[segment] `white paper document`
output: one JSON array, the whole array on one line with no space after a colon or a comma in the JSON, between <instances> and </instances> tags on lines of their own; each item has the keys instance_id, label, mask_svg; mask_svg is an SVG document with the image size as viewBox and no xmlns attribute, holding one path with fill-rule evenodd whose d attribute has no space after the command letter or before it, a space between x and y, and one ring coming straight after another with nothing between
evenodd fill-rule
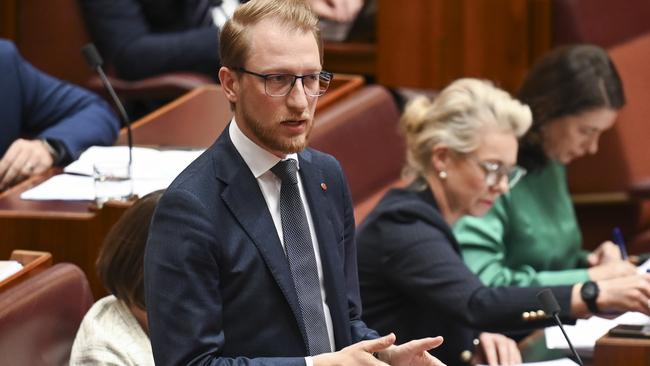
<instances>
[{"instance_id":1,"label":"white paper document","mask_svg":"<svg viewBox=\"0 0 650 366\"><path fill-rule=\"evenodd\" d=\"M528 366L574 366L578 364L568 358L564 358L560 359L547 361L526 363L520 364L523 366L523 365ZM480 366L487 366L485 365L477 365Z\"/></svg>"},{"instance_id":2,"label":"white paper document","mask_svg":"<svg viewBox=\"0 0 650 366\"><path fill-rule=\"evenodd\" d=\"M92 147L85 151L78 160L64 168L64 173L73 173L56 175L37 186L21 194L21 199L34 200L95 200L95 194L93 175L93 165L97 162L128 161L128 148L121 146L116 147ZM160 150L135 147L133 151L132 177L133 193L141 197L156 190L167 188L172 181L194 160L204 151L196 150Z\"/></svg>"},{"instance_id":3,"label":"white paper document","mask_svg":"<svg viewBox=\"0 0 650 366\"><path fill-rule=\"evenodd\" d=\"M4 260L0 261L0 281L1 281L9 277L18 272L23 268L22 264L17 261L13 260Z\"/></svg>"},{"instance_id":4,"label":"white paper document","mask_svg":"<svg viewBox=\"0 0 650 366\"><path fill-rule=\"evenodd\" d=\"M613 319L608 319L596 316L593 316L588 319L578 319L575 326L567 325L563 326L569 338L579 354L587 356L592 355L595 347L596 341L605 334L612 328L619 324L630 324L641 325L650 324L650 317L644 314L636 312L627 312ZM545 328L546 347L550 349L560 349L569 350L568 345L558 326Z\"/></svg>"},{"instance_id":5,"label":"white paper document","mask_svg":"<svg viewBox=\"0 0 650 366\"><path fill-rule=\"evenodd\" d=\"M205 150L159 150L151 148L133 147L132 178L136 180L141 179L155 179L172 176L175 177L186 167L201 154ZM128 162L128 147L124 146L115 146L109 147L93 146L88 149L81 155L79 159L64 168L64 173L70 173L93 176L93 165L98 162Z\"/></svg>"},{"instance_id":6,"label":"white paper document","mask_svg":"<svg viewBox=\"0 0 650 366\"><path fill-rule=\"evenodd\" d=\"M650 259L648 260L647 260L642 264L637 267L637 272L641 274L646 273L649 269L650 271Z\"/></svg>"}]
</instances>

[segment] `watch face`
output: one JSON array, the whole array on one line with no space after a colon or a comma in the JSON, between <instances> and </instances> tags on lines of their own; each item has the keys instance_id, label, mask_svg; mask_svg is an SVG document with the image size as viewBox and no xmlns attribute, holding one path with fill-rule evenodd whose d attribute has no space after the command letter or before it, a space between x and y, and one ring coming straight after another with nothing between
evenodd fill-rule
<instances>
[{"instance_id":1,"label":"watch face","mask_svg":"<svg viewBox=\"0 0 650 366\"><path fill-rule=\"evenodd\" d=\"M597 296L598 292L597 288L595 283L591 282L587 282L582 286L581 293L583 299L589 300L593 299Z\"/></svg>"}]
</instances>

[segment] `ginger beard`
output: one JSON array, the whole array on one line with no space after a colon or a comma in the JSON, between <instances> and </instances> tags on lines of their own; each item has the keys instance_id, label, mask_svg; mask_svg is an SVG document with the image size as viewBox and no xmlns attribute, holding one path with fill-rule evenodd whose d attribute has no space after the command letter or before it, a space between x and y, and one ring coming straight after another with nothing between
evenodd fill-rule
<instances>
[{"instance_id":1,"label":"ginger beard","mask_svg":"<svg viewBox=\"0 0 650 366\"><path fill-rule=\"evenodd\" d=\"M251 116L245 108L242 108L243 122L262 145L271 150L287 154L300 152L306 148L313 126L313 117L306 111L303 115L295 116L288 116L284 114L279 114L270 118L274 123L264 123ZM287 134L286 130L286 126L291 124L296 125L296 130L304 130L296 134ZM300 123L288 121L301 121Z\"/></svg>"}]
</instances>

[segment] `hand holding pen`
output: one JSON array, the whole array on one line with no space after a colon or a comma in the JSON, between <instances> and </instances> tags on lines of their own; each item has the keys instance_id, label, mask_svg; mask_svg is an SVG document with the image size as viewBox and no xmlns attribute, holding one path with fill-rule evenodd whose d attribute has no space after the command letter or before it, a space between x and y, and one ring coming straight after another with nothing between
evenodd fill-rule
<instances>
[{"instance_id":1,"label":"hand holding pen","mask_svg":"<svg viewBox=\"0 0 650 366\"><path fill-rule=\"evenodd\" d=\"M622 260L627 260L628 256L625 242L623 236L619 227L615 227L612 234L614 243L619 247L621 255Z\"/></svg>"}]
</instances>

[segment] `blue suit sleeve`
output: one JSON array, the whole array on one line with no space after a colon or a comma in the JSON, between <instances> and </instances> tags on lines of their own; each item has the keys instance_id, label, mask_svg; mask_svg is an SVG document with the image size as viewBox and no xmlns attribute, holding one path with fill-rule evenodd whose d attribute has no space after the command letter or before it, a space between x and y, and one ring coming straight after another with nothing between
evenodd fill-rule
<instances>
[{"instance_id":1,"label":"blue suit sleeve","mask_svg":"<svg viewBox=\"0 0 650 366\"><path fill-rule=\"evenodd\" d=\"M170 72L187 71L201 72L215 77L219 67L218 47L219 30L215 27L194 28L188 25L172 24L151 24L145 15L142 2L134 0L82 0L82 5L87 24L95 41L107 60L115 67L120 77L128 79L140 79ZM152 1L146 6L153 7L174 7L183 2ZM179 18L184 14L179 14L169 22L179 22ZM184 7L177 10L182 13Z\"/></svg>"},{"instance_id":2,"label":"blue suit sleeve","mask_svg":"<svg viewBox=\"0 0 650 366\"><path fill-rule=\"evenodd\" d=\"M119 121L108 105L99 97L79 87L67 83L47 75L35 68L21 57L12 45L13 50L10 54L13 58L20 90L22 105L21 131L23 136L53 139L60 141L67 151L69 160L76 159L82 151L93 145L112 145L116 139L119 128Z\"/></svg>"},{"instance_id":3,"label":"blue suit sleeve","mask_svg":"<svg viewBox=\"0 0 650 366\"><path fill-rule=\"evenodd\" d=\"M202 365L223 366L227 365L254 366L288 365L305 366L305 357L268 358L224 357L220 355L227 339L223 330L223 297L219 289L221 281L219 264L218 236L205 206L199 197L187 191L173 190L166 193L159 203L151 227L145 255L145 293L149 323L150 337L156 365Z\"/></svg>"}]
</instances>

